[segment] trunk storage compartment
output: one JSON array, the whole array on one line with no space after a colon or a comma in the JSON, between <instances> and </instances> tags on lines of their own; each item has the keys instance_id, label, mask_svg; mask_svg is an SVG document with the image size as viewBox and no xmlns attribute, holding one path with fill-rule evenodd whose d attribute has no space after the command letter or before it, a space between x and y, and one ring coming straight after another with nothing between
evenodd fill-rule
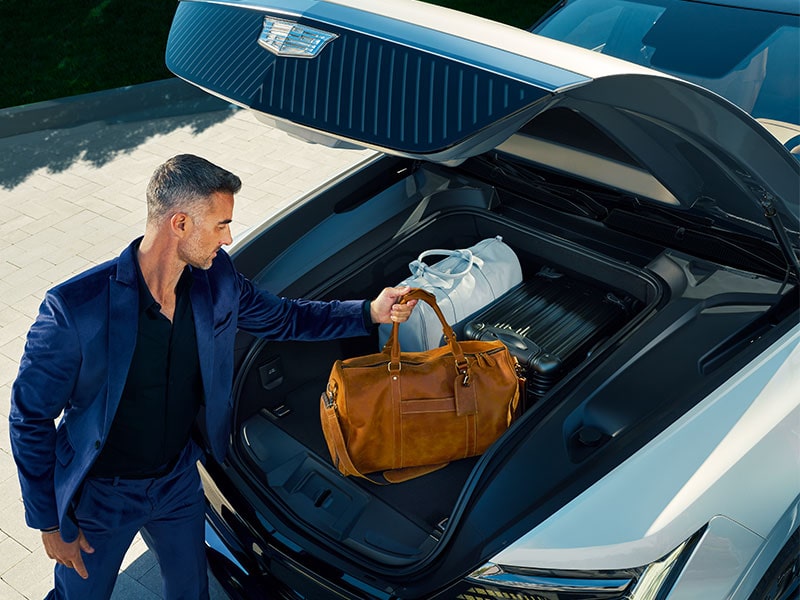
<instances>
[{"instance_id":1,"label":"trunk storage compartment","mask_svg":"<svg viewBox=\"0 0 800 600\"><path fill-rule=\"evenodd\" d=\"M343 478L331 463L319 420L319 402L335 359L378 352L377 327L371 336L322 342L254 342L233 386L238 423L237 453L269 495L311 527L343 545L389 565L411 564L423 557L437 543L478 457L457 461L434 473L403 483L381 486L356 478ZM550 304L584 298L590 289L604 309L614 312L613 318L603 318L602 335L573 348L574 352L543 386L534 381L533 410L537 399L566 379L617 336L633 326L636 316L659 300L659 288L655 281L634 267L606 258L568 241L527 228L486 210L457 209L436 214L418 224L411 232L387 241L368 258L350 261L351 266L323 294L328 298L372 298L386 285L394 285L408 275L408 263L429 248L466 248L485 238L498 235L517 252L523 271L523 287L535 283L542 273L558 273L558 280ZM592 321L597 304L590 304L582 319ZM604 300L607 293L624 304L625 310ZM535 310L547 310L545 296ZM469 319L455 328L461 330ZM494 302L499 303L514 290Z\"/></svg>"}]
</instances>

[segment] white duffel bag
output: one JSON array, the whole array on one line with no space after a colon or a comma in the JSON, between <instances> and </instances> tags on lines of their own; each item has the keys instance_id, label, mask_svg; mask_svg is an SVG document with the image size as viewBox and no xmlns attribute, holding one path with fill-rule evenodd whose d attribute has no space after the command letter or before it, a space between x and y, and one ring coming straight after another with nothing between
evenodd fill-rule
<instances>
[{"instance_id":1,"label":"white duffel bag","mask_svg":"<svg viewBox=\"0 0 800 600\"><path fill-rule=\"evenodd\" d=\"M398 284L421 288L435 295L437 303L449 324L453 325L479 310L522 281L521 267L518 258L512 249L498 237L484 239L470 248L455 250L433 249L422 252L417 259L409 264L411 276ZM442 330L441 325L433 310L427 304L419 302L409 318L399 329L400 346L404 352L417 352L441 346ZM379 341L381 349L385 344L392 330L392 324L381 324L379 328ZM441 254L447 257L432 265L426 264L423 259Z\"/></svg>"}]
</instances>

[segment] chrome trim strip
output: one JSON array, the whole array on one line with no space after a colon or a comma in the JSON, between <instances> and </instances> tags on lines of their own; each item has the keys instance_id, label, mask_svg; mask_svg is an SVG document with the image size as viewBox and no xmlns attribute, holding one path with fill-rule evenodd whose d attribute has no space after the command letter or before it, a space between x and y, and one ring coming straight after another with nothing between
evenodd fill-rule
<instances>
[{"instance_id":1,"label":"chrome trim strip","mask_svg":"<svg viewBox=\"0 0 800 600\"><path fill-rule=\"evenodd\" d=\"M515 571L508 571L500 565L488 563L484 568L470 575L467 580L479 583L533 591L554 593L563 592L575 592L609 594L621 594L636 580L632 577L600 579L596 578L589 578L585 579L574 577L569 578L557 577L548 577L540 575L528 575Z\"/></svg>"}]
</instances>

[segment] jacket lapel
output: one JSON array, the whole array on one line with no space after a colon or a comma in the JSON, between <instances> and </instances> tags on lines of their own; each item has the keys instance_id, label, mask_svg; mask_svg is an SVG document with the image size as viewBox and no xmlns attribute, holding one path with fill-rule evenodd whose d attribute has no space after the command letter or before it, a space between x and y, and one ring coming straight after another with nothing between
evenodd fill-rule
<instances>
[{"instance_id":1,"label":"jacket lapel","mask_svg":"<svg viewBox=\"0 0 800 600\"><path fill-rule=\"evenodd\" d=\"M138 245L138 240L127 247L118 259L116 275L110 279L109 290L108 363L108 387L104 431L108 432L122 394L135 348L138 325L138 293L136 269L133 252Z\"/></svg>"},{"instance_id":2,"label":"jacket lapel","mask_svg":"<svg viewBox=\"0 0 800 600\"><path fill-rule=\"evenodd\" d=\"M207 273L198 269L193 269L193 280L190 295L195 326L199 360L205 397L209 398L212 393L212 381L214 369L213 316L213 307Z\"/></svg>"}]
</instances>

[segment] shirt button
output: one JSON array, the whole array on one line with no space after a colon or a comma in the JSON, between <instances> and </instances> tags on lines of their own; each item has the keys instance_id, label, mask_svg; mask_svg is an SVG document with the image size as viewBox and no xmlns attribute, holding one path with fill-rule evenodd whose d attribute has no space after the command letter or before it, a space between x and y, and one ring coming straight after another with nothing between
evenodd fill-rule
<instances>
[{"instance_id":1,"label":"shirt button","mask_svg":"<svg viewBox=\"0 0 800 600\"><path fill-rule=\"evenodd\" d=\"M98 440L96 440L94 445L95 447L95 449L99 449L101 445L100 441Z\"/></svg>"}]
</instances>

